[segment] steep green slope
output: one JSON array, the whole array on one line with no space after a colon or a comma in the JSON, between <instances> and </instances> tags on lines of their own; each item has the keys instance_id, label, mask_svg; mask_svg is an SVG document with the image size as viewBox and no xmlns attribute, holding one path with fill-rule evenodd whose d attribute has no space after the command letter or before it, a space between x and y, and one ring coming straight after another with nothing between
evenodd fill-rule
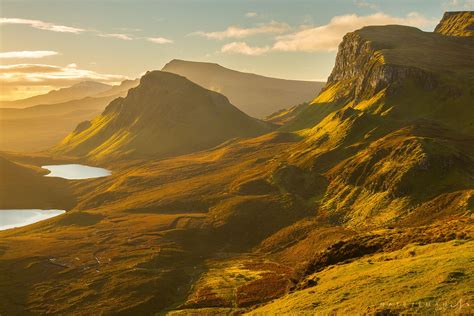
<instances>
[{"instance_id":1,"label":"steep green slope","mask_svg":"<svg viewBox=\"0 0 474 316\"><path fill-rule=\"evenodd\" d=\"M394 26L372 26L347 34L340 45L335 66L322 93L313 101L313 105L285 128L294 130L314 126L329 112L338 110L345 106L351 106L369 113L399 120L415 120L419 118L437 120L457 128L473 130L474 126L472 120L474 110L471 106L474 62L471 57L474 53L473 37L447 37L436 33L424 32L412 27Z\"/></svg>"},{"instance_id":2,"label":"steep green slope","mask_svg":"<svg viewBox=\"0 0 474 316\"><path fill-rule=\"evenodd\" d=\"M229 98L230 102L247 114L254 117L262 118L287 107L311 100L319 91L324 86L322 82L299 81L295 80L288 80L266 77L254 74L235 71L212 63L195 62L179 60L173 60L165 65L162 70L183 76L196 83L208 89L221 93Z\"/></svg>"},{"instance_id":3,"label":"steep green slope","mask_svg":"<svg viewBox=\"0 0 474 316\"><path fill-rule=\"evenodd\" d=\"M435 27L435 32L446 35L453 36L474 36L474 11L463 11L459 12L446 12L443 17L439 24Z\"/></svg>"},{"instance_id":4,"label":"steep green slope","mask_svg":"<svg viewBox=\"0 0 474 316\"><path fill-rule=\"evenodd\" d=\"M331 267L308 277L310 286L305 289L296 291L248 313L249 315L276 314L357 314L361 313L380 314L470 314L473 310L470 300L474 283L472 256L474 255L473 241L453 241L451 242L422 246L418 245L409 245L400 250L370 256L345 264Z\"/></svg>"},{"instance_id":5,"label":"steep green slope","mask_svg":"<svg viewBox=\"0 0 474 316\"><path fill-rule=\"evenodd\" d=\"M467 210L466 202L474 194L474 113L472 88L474 81L474 60L469 57L474 55L474 42L472 37L449 37L404 26L386 26L382 27L367 27L346 35L339 48L335 66L326 86L313 103L281 129L296 130L304 139L289 158L294 163L318 171L328 179L329 185L318 210L319 214L334 222L355 225L375 225L400 220L409 213L413 221L423 219L412 214L417 206L443 195L445 200L451 200L451 205L445 205L445 209L457 209L459 213Z\"/></svg>"},{"instance_id":6,"label":"steep green slope","mask_svg":"<svg viewBox=\"0 0 474 316\"><path fill-rule=\"evenodd\" d=\"M180 76L166 72L154 71L143 76L138 87L130 90L126 98L119 98L110 103L103 113L90 122L83 122L58 146L52 151L55 153L87 157L92 160L101 160L123 158L149 158L183 154L215 146L231 138L256 136L271 130L268 124L249 117L230 104L223 95L205 89Z\"/></svg>"}]
</instances>

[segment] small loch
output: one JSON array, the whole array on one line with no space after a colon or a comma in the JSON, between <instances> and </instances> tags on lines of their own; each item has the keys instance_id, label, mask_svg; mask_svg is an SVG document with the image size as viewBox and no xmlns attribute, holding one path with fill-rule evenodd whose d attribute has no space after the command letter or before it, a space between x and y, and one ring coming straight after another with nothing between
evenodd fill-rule
<instances>
[{"instance_id":1,"label":"small loch","mask_svg":"<svg viewBox=\"0 0 474 316\"><path fill-rule=\"evenodd\" d=\"M45 220L65 213L65 210L50 209L46 210L42 209L0 209L0 231L25 226ZM57 177L72 180L78 180L105 177L111 175L111 171L103 168L77 164L62 164L60 165L46 165L41 167L50 171L45 177Z\"/></svg>"},{"instance_id":2,"label":"small loch","mask_svg":"<svg viewBox=\"0 0 474 316\"><path fill-rule=\"evenodd\" d=\"M57 177L72 180L90 179L94 178L105 177L111 175L111 171L103 168L89 166L85 165L77 164L63 164L59 165L46 165L41 167L50 171L50 173L44 176L49 177Z\"/></svg>"},{"instance_id":3,"label":"small loch","mask_svg":"<svg viewBox=\"0 0 474 316\"><path fill-rule=\"evenodd\" d=\"M14 228L21 227L54 217L65 213L65 210L52 210L30 209L0 209L0 231L9 229Z\"/></svg>"}]
</instances>

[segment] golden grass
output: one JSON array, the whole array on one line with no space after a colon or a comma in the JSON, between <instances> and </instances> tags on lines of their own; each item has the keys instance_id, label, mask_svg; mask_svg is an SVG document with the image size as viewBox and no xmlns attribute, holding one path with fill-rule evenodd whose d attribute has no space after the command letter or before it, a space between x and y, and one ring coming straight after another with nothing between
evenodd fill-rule
<instances>
[{"instance_id":1,"label":"golden grass","mask_svg":"<svg viewBox=\"0 0 474 316\"><path fill-rule=\"evenodd\" d=\"M473 276L474 266L472 260L474 253L474 243L470 241L453 241L446 243L431 244L425 246L409 245L402 250L365 257L350 263L330 267L309 277L316 280L317 285L287 295L248 313L254 315L295 314L328 314L332 313L341 314L355 314L381 312L398 312L427 314L438 313L444 314L459 313L468 314L473 312L472 306L474 282Z\"/></svg>"}]
</instances>

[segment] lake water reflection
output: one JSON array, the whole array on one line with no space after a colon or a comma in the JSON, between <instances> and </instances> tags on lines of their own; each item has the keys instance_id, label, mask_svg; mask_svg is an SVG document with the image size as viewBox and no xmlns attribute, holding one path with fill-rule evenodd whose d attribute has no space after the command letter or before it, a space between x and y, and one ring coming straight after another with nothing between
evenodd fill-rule
<instances>
[{"instance_id":1,"label":"lake water reflection","mask_svg":"<svg viewBox=\"0 0 474 316\"><path fill-rule=\"evenodd\" d=\"M48 165L41 167L50 171L51 172L45 176L50 177L58 177L71 180L88 179L101 177L105 177L111 175L111 171L103 168L87 166L88 165L72 164L64 164L60 165Z\"/></svg>"},{"instance_id":2,"label":"lake water reflection","mask_svg":"<svg viewBox=\"0 0 474 316\"><path fill-rule=\"evenodd\" d=\"M57 216L65 213L65 210L52 210L30 209L0 209L0 230L4 230L24 226Z\"/></svg>"}]
</instances>

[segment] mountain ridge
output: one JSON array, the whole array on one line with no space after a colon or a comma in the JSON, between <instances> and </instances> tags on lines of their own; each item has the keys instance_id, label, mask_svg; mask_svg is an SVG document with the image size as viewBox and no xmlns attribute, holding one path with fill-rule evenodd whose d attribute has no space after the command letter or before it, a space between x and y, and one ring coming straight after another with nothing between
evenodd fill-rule
<instances>
[{"instance_id":1,"label":"mountain ridge","mask_svg":"<svg viewBox=\"0 0 474 316\"><path fill-rule=\"evenodd\" d=\"M45 94L35 96L24 99L9 101L2 101L0 104L2 108L23 108L40 104L50 104L66 102L76 99L94 95L103 92L113 87L110 85L94 81L82 81L69 87L52 90Z\"/></svg>"},{"instance_id":2,"label":"mountain ridge","mask_svg":"<svg viewBox=\"0 0 474 316\"><path fill-rule=\"evenodd\" d=\"M226 97L222 95L203 88L183 77L168 72L155 71L146 73L140 80L140 85L130 90L125 98L117 98L109 104L101 115L89 123L81 123L75 131L52 151L59 153L68 153L100 159L111 158L110 153L114 156L135 156L139 157L161 155L178 154L214 146L230 138L241 136L254 136L270 129L268 124L249 117L229 103ZM147 144L150 140L158 143Z\"/></svg>"},{"instance_id":3,"label":"mountain ridge","mask_svg":"<svg viewBox=\"0 0 474 316\"><path fill-rule=\"evenodd\" d=\"M197 62L174 59L165 65L162 69L163 71L172 72L183 76L208 89L219 92L227 96L231 102L245 113L253 117L262 118L275 112L303 102L308 101L319 91L323 83L319 82L304 81L272 78L251 73L247 73L229 69L215 63Z\"/></svg>"}]
</instances>

